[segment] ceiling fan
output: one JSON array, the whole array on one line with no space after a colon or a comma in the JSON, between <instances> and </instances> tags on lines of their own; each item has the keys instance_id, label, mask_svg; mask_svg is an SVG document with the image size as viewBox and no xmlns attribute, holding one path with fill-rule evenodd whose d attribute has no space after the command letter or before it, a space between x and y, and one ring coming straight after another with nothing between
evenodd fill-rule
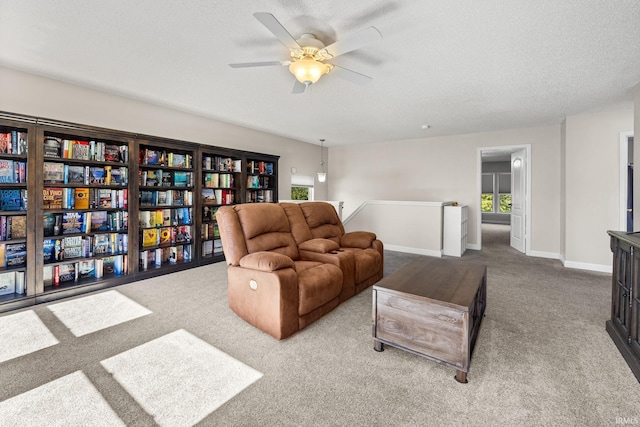
<instances>
[{"instance_id":1,"label":"ceiling fan","mask_svg":"<svg viewBox=\"0 0 640 427\"><path fill-rule=\"evenodd\" d=\"M303 34L296 40L272 14L262 12L253 14L282 44L290 50L290 60L241 63L228 64L233 68L257 67L266 66L289 66L289 71L295 76L296 80L293 89L294 94L303 93L307 87L316 82L324 75L334 70L340 77L358 84L365 84L370 82L372 78L352 70L325 62L338 56L366 46L382 39L381 33L373 26L367 28L345 39L336 42L327 46L314 35L310 33Z\"/></svg>"}]
</instances>

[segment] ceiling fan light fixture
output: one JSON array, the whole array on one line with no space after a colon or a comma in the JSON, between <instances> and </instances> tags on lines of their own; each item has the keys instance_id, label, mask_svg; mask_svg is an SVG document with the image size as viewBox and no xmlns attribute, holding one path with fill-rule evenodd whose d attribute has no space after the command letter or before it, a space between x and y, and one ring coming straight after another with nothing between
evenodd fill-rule
<instances>
[{"instance_id":1,"label":"ceiling fan light fixture","mask_svg":"<svg viewBox=\"0 0 640 427\"><path fill-rule=\"evenodd\" d=\"M298 59L291 63L289 67L290 72L292 73L299 82L307 85L315 83L325 74L329 72L332 68L330 64L326 64L320 61L316 60L310 55L306 55L299 59Z\"/></svg>"}]
</instances>

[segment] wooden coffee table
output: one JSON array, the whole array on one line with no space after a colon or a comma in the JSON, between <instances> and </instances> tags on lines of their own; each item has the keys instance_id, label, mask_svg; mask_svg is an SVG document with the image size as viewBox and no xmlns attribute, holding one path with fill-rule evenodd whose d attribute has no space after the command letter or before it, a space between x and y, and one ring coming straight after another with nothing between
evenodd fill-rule
<instances>
[{"instance_id":1,"label":"wooden coffee table","mask_svg":"<svg viewBox=\"0 0 640 427\"><path fill-rule=\"evenodd\" d=\"M472 353L486 306L486 266L480 264L426 257L415 260L373 286L373 328L374 350L384 351L384 343L450 366L456 370L455 380L466 383Z\"/></svg>"}]
</instances>

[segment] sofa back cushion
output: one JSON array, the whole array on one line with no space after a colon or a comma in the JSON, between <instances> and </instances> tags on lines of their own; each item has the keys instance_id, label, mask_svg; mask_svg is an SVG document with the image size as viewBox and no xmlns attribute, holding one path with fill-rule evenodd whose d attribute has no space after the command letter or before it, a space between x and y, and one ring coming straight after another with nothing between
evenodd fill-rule
<instances>
[{"instance_id":1,"label":"sofa back cushion","mask_svg":"<svg viewBox=\"0 0 640 427\"><path fill-rule=\"evenodd\" d=\"M344 233L344 227L335 209L331 204L322 202L306 202L299 205L302 211L313 238L324 238L332 240L339 244Z\"/></svg>"},{"instance_id":2,"label":"sofa back cushion","mask_svg":"<svg viewBox=\"0 0 640 427\"><path fill-rule=\"evenodd\" d=\"M277 204L265 203L263 204L249 204L235 205L233 209L235 210L243 233L248 253L254 253L260 251L270 251L283 254L289 257L293 260L299 260L299 255L296 243L291 233L291 227L288 219L282 207Z\"/></svg>"},{"instance_id":3,"label":"sofa back cushion","mask_svg":"<svg viewBox=\"0 0 640 427\"><path fill-rule=\"evenodd\" d=\"M309 240L313 239L313 237L302 210L299 203L292 203L282 202L280 204L288 218L290 224L293 237L298 245Z\"/></svg>"}]
</instances>

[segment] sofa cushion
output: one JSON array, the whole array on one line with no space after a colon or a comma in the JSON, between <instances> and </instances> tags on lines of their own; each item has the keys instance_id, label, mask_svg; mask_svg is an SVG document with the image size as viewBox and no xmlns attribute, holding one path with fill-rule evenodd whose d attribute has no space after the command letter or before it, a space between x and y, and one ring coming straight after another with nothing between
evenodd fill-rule
<instances>
[{"instance_id":1,"label":"sofa cushion","mask_svg":"<svg viewBox=\"0 0 640 427\"><path fill-rule=\"evenodd\" d=\"M284 203L284 202L279 204L281 205L290 222L291 232L297 244L304 242L313 238L310 230L302 210L299 203Z\"/></svg>"},{"instance_id":2,"label":"sofa cushion","mask_svg":"<svg viewBox=\"0 0 640 427\"><path fill-rule=\"evenodd\" d=\"M299 250L309 251L319 253L326 253L337 250L341 247L335 241L327 239L319 239L311 239L301 243L298 246Z\"/></svg>"},{"instance_id":3,"label":"sofa cushion","mask_svg":"<svg viewBox=\"0 0 640 427\"><path fill-rule=\"evenodd\" d=\"M360 249L370 248L373 241L376 240L376 236L374 233L361 231L347 233L342 237L341 242L341 246L345 247L356 248L362 248Z\"/></svg>"},{"instance_id":4,"label":"sofa cushion","mask_svg":"<svg viewBox=\"0 0 640 427\"><path fill-rule=\"evenodd\" d=\"M298 285L299 299L298 314L301 316L305 315L338 297L342 288L342 272L338 267L328 264L315 263L316 265L298 272Z\"/></svg>"},{"instance_id":5,"label":"sofa cushion","mask_svg":"<svg viewBox=\"0 0 640 427\"><path fill-rule=\"evenodd\" d=\"M288 257L282 254L271 252L266 252L262 251L246 255L240 261L240 267L269 272L279 270L285 268L294 268L294 262Z\"/></svg>"},{"instance_id":6,"label":"sofa cushion","mask_svg":"<svg viewBox=\"0 0 640 427\"><path fill-rule=\"evenodd\" d=\"M313 238L323 238L333 240L340 245L340 240L344 232L344 227L333 206L327 203L307 202L300 205Z\"/></svg>"},{"instance_id":7,"label":"sofa cushion","mask_svg":"<svg viewBox=\"0 0 640 427\"><path fill-rule=\"evenodd\" d=\"M282 207L277 204L266 203L264 204L257 204L237 205L233 207L237 213L244 235L248 252L251 253L262 251L272 251L285 255L294 260L298 259L299 255L296 243L292 236L289 221Z\"/></svg>"}]
</instances>

